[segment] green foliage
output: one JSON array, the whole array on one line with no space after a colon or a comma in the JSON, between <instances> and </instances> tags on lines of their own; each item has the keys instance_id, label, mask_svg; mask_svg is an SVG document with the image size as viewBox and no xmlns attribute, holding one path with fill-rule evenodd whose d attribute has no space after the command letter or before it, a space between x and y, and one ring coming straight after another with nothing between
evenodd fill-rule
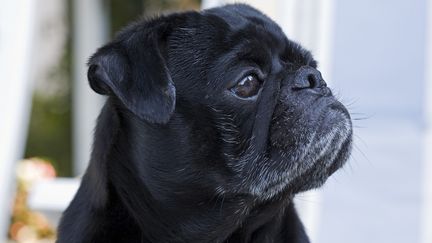
<instances>
[{"instance_id":1,"label":"green foliage","mask_svg":"<svg viewBox=\"0 0 432 243\"><path fill-rule=\"evenodd\" d=\"M200 6L201 1L199 0L146 0L145 3L144 9L146 14L152 14L165 11L170 11L187 10L194 9L198 10Z\"/></svg>"},{"instance_id":2,"label":"green foliage","mask_svg":"<svg viewBox=\"0 0 432 243\"><path fill-rule=\"evenodd\" d=\"M71 101L70 92L67 86L66 86L64 92L59 92L59 95L47 96L36 91L33 98L31 117L25 155L26 158L35 156L43 158L51 162L56 169L59 176L71 176ZM64 85L68 85L69 80L65 80ZM69 76L63 76L64 79ZM60 79L52 79L58 81Z\"/></svg>"},{"instance_id":3,"label":"green foliage","mask_svg":"<svg viewBox=\"0 0 432 243\"><path fill-rule=\"evenodd\" d=\"M157 14L161 12L168 11L196 9L199 9L201 1L199 0L130 0L126 2L121 0L111 0L110 3L111 31L111 36L116 32L126 25L130 22L138 19L144 16L149 16Z\"/></svg>"},{"instance_id":4,"label":"green foliage","mask_svg":"<svg viewBox=\"0 0 432 243\"><path fill-rule=\"evenodd\" d=\"M111 27L110 31L112 35L130 22L137 19L143 12L143 8L144 4L142 0L129 0L126 2L122 0L111 0L109 9L110 13L110 21Z\"/></svg>"}]
</instances>

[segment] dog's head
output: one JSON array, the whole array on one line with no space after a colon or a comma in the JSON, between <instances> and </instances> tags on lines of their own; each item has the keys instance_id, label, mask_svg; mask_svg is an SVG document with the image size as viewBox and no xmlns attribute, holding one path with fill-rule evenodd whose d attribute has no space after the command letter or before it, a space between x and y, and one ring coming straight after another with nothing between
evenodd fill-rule
<instances>
[{"instance_id":1,"label":"dog's head","mask_svg":"<svg viewBox=\"0 0 432 243\"><path fill-rule=\"evenodd\" d=\"M217 195L251 198L255 200L270 200L320 186L334 172L344 164L350 153L352 130L350 116L344 106L334 98L317 68L317 63L309 52L287 38L278 25L257 10L245 5L229 5L199 12L189 12L169 15L133 24L125 29L110 43L98 50L89 63L88 77L92 88L100 94L109 95L116 107L122 126L119 135L124 144L122 150L127 150L126 161L137 174L152 195L162 201L191 199Z\"/></svg>"}]
</instances>

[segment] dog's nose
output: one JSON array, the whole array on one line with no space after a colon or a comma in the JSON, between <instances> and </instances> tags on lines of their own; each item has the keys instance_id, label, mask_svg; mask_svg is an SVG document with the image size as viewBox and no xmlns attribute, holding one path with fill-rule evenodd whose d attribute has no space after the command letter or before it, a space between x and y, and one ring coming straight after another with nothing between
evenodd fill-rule
<instances>
[{"instance_id":1,"label":"dog's nose","mask_svg":"<svg viewBox=\"0 0 432 243\"><path fill-rule=\"evenodd\" d=\"M300 90L309 89L316 90L321 89L326 86L326 84L322 77L320 72L316 69L308 66L301 66L296 72L294 76L294 82L292 88L294 90Z\"/></svg>"}]
</instances>

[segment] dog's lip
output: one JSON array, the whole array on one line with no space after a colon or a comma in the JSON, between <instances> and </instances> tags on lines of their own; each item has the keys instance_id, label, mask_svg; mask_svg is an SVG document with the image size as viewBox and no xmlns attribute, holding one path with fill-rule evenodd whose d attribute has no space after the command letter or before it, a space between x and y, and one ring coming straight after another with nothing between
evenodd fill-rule
<instances>
[{"instance_id":1,"label":"dog's lip","mask_svg":"<svg viewBox=\"0 0 432 243\"><path fill-rule=\"evenodd\" d=\"M334 100L334 101L327 106L327 109L324 109L323 113L325 114L321 123L320 129L323 129L325 125L330 124L332 124L332 122L326 122L327 119L331 120L336 119L334 118L339 119L337 126L343 126L338 130L342 131L347 134L352 133L352 122L350 114L346 107L339 101L335 99Z\"/></svg>"},{"instance_id":2,"label":"dog's lip","mask_svg":"<svg viewBox=\"0 0 432 243\"><path fill-rule=\"evenodd\" d=\"M319 121L320 124L316 130L317 132L314 137L314 141L316 137L321 138L320 133L322 131L337 130L342 135L344 141L352 132L352 122L350 114L346 107L342 103L336 99L332 97L333 100L322 109L319 115L320 118ZM337 123L334 123L336 119ZM330 126L327 129L326 126Z\"/></svg>"},{"instance_id":3,"label":"dog's lip","mask_svg":"<svg viewBox=\"0 0 432 243\"><path fill-rule=\"evenodd\" d=\"M337 99L333 99L335 100L330 104L328 105L329 109L334 111L343 113L347 118L347 119L351 120L351 117L349 112L345 106L339 101Z\"/></svg>"},{"instance_id":4,"label":"dog's lip","mask_svg":"<svg viewBox=\"0 0 432 243\"><path fill-rule=\"evenodd\" d=\"M311 141L312 144L318 141L317 139L322 138L323 133L319 131L325 131L329 132L329 129L333 130L335 129L341 133L340 143L343 145L350 141L352 134L352 123L349 112L344 105L333 97L324 97L315 105L319 106L320 111L317 112L318 120L317 118L318 123L315 132L312 136ZM263 191L266 195L273 195L266 198L270 199L278 195L285 194L285 192L289 193L290 189L290 183L294 180L291 173L287 172L284 172L284 176L270 183ZM327 177L334 173L340 167L339 164L344 164L335 160L328 166ZM313 164L320 163L320 158L315 158ZM344 149L342 148L336 152L341 153ZM295 175L296 178L305 175ZM332 125L326 128L326 125ZM334 124L336 120L338 124Z\"/></svg>"},{"instance_id":5,"label":"dog's lip","mask_svg":"<svg viewBox=\"0 0 432 243\"><path fill-rule=\"evenodd\" d=\"M322 97L320 101L316 104L321 107L316 120L319 124L316 130L319 138L319 131L325 131L329 129L324 128L329 125L335 126L334 119L340 119L337 125L342 125L346 128L347 132L352 132L352 123L350 114L346 107L342 103L332 96Z\"/></svg>"},{"instance_id":6,"label":"dog's lip","mask_svg":"<svg viewBox=\"0 0 432 243\"><path fill-rule=\"evenodd\" d=\"M292 174L285 170L284 176L268 185L263 191L261 198L265 201L270 200L277 198L285 198L286 195L294 195L291 193L297 193L298 189L309 185L305 184L300 185L300 187L293 182L299 178L304 177L309 171L305 171L292 177ZM313 182L320 185L324 184L325 180L344 165L346 161L345 159L335 159L330 162L330 164L322 171L324 180L319 180ZM341 147L351 146L351 134L341 141ZM337 158L341 155L351 153L345 148L341 148L337 153L336 158ZM323 163L319 161L323 160L318 158L313 164L312 169L316 163ZM308 190L316 187L316 185L311 184Z\"/></svg>"}]
</instances>

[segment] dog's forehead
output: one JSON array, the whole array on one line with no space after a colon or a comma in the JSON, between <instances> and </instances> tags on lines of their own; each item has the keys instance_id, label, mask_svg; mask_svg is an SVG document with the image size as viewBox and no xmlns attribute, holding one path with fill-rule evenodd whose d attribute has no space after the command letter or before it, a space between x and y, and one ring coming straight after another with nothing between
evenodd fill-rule
<instances>
[{"instance_id":1,"label":"dog's forehead","mask_svg":"<svg viewBox=\"0 0 432 243\"><path fill-rule=\"evenodd\" d=\"M184 93L196 92L195 97L201 97L206 91L223 90L237 80L239 75L247 69L255 68L264 73L279 72L284 63L289 63L297 65L307 65L312 59L311 54L287 38L280 27L268 17L252 7L241 4L234 4L205 10L199 13L195 12L180 15L184 21L175 23L173 31L169 37L167 55L167 64L176 87L179 98Z\"/></svg>"},{"instance_id":2,"label":"dog's forehead","mask_svg":"<svg viewBox=\"0 0 432 243\"><path fill-rule=\"evenodd\" d=\"M288 40L282 30L275 22L265 15L257 10L247 5L241 4L233 4L211 9L203 11L204 15L209 14L216 16L224 20L227 25L228 25L231 32L236 33L251 34L251 30L255 34L261 35L266 38L262 39L272 40L272 47L283 49L287 43Z\"/></svg>"}]
</instances>

